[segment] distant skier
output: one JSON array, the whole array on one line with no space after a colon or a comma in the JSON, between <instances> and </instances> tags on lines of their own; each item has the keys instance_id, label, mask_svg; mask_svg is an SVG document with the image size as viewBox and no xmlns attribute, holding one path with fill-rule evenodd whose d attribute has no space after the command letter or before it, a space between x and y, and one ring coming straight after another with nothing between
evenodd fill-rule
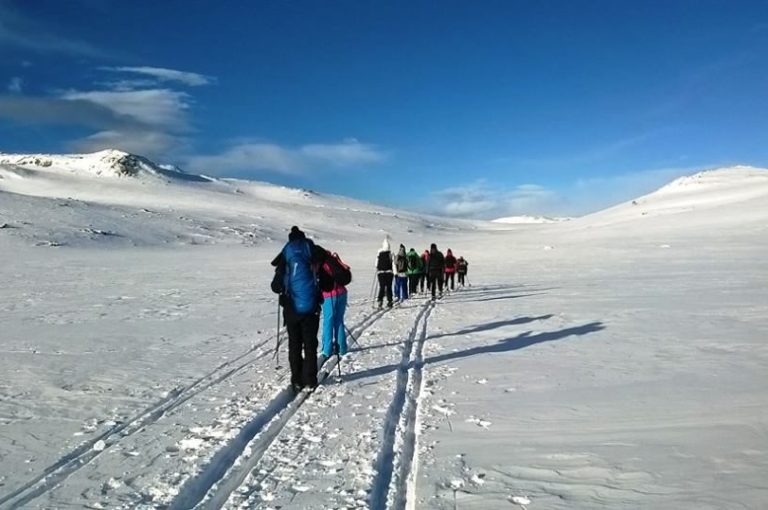
<instances>
[{"instance_id":1,"label":"distant skier","mask_svg":"<svg viewBox=\"0 0 768 510\"><path fill-rule=\"evenodd\" d=\"M400 244L398 253L395 258L395 269L396 273L395 278L395 300L402 302L408 298L408 287L407 264L407 256L405 246Z\"/></svg>"},{"instance_id":2,"label":"distant skier","mask_svg":"<svg viewBox=\"0 0 768 510\"><path fill-rule=\"evenodd\" d=\"M419 282L420 292L424 293L425 289L425 282L427 282L427 292L429 289L427 273L429 258L429 250L424 250L421 256L422 263L421 265L422 269L420 275Z\"/></svg>"},{"instance_id":3,"label":"distant skier","mask_svg":"<svg viewBox=\"0 0 768 510\"><path fill-rule=\"evenodd\" d=\"M444 258L443 254L437 249L437 245L433 242L430 249L428 265L428 278L431 291L432 300L435 300L436 292L439 288L439 297L442 297L443 293Z\"/></svg>"},{"instance_id":4,"label":"distant skier","mask_svg":"<svg viewBox=\"0 0 768 510\"><path fill-rule=\"evenodd\" d=\"M457 267L458 281L461 286L465 286L465 278L467 274L468 270L468 262L462 257L464 256L459 256L457 263Z\"/></svg>"},{"instance_id":5,"label":"distant skier","mask_svg":"<svg viewBox=\"0 0 768 510\"><path fill-rule=\"evenodd\" d=\"M412 296L418 292L418 283L423 271L422 261L421 258L414 248L411 248L407 255L407 273L409 281L409 291Z\"/></svg>"},{"instance_id":6,"label":"distant skier","mask_svg":"<svg viewBox=\"0 0 768 510\"><path fill-rule=\"evenodd\" d=\"M448 249L444 259L445 269L445 286L448 291L448 284L450 280L450 290L454 290L455 285L454 284L455 274L456 270L457 260L453 254L451 249Z\"/></svg>"},{"instance_id":7,"label":"distant skier","mask_svg":"<svg viewBox=\"0 0 768 510\"><path fill-rule=\"evenodd\" d=\"M387 299L387 306L391 308L393 303L392 291L393 271L393 260L388 237L385 238L382 244L382 248L378 251L376 265L379 288L378 299L377 299L379 308L382 307L385 294Z\"/></svg>"},{"instance_id":8,"label":"distant skier","mask_svg":"<svg viewBox=\"0 0 768 510\"><path fill-rule=\"evenodd\" d=\"M315 244L297 227L292 226L288 242L272 263L275 268L275 274L271 284L272 291L280 295L280 301L283 307L283 316L289 339L288 344L292 389L297 392L306 387L313 389L317 387L317 359L319 316L321 299L321 284L315 268L323 264L326 256L326 250ZM327 280L324 280L323 288L328 288Z\"/></svg>"},{"instance_id":9,"label":"distant skier","mask_svg":"<svg viewBox=\"0 0 768 510\"><path fill-rule=\"evenodd\" d=\"M348 299L348 294L346 286L351 280L351 271L348 265L344 263L336 253L327 252L325 261L322 267L323 272L334 281L331 289L323 292L323 302L322 306L323 322L322 355L328 360L334 353L344 357L348 350L344 317Z\"/></svg>"}]
</instances>

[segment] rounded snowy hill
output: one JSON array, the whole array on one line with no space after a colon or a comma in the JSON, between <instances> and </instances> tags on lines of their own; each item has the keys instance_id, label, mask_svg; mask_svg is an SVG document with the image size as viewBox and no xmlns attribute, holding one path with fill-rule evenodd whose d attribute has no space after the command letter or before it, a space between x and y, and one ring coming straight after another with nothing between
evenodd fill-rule
<instances>
[{"instance_id":1,"label":"rounded snowy hill","mask_svg":"<svg viewBox=\"0 0 768 510\"><path fill-rule=\"evenodd\" d=\"M20 172L28 176L34 172L54 174L62 173L80 177L98 176L103 177L159 177L168 172L146 158L113 149L109 149L89 154L75 154L61 155L39 154L32 155L22 154L0 154L0 172L7 175Z\"/></svg>"},{"instance_id":2,"label":"rounded snowy hill","mask_svg":"<svg viewBox=\"0 0 768 510\"><path fill-rule=\"evenodd\" d=\"M12 226L9 231L30 241L64 245L80 244L84 232L91 237L93 231L110 232L109 241L142 244L214 244L219 242L252 243L283 237L292 224L300 224L317 239L327 238L352 239L361 235L379 236L383 233L415 234L438 230L476 229L484 223L433 217L387 208L348 198L253 181L216 178L185 173L174 167L156 164L143 157L116 150L106 150L91 154L51 155L41 154L0 154L0 224Z\"/></svg>"},{"instance_id":3,"label":"rounded snowy hill","mask_svg":"<svg viewBox=\"0 0 768 510\"><path fill-rule=\"evenodd\" d=\"M679 178L651 193L607 209L574 220L570 225L575 228L605 228L610 231L623 230L627 233L649 230L683 230L737 226L759 228L768 222L768 169L745 166L736 166L705 171Z\"/></svg>"}]
</instances>

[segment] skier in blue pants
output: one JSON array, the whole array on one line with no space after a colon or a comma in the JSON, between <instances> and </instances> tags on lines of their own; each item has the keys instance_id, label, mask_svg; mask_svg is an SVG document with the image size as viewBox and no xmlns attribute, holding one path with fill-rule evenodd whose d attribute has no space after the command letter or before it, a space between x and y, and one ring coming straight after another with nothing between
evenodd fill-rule
<instances>
[{"instance_id":1,"label":"skier in blue pants","mask_svg":"<svg viewBox=\"0 0 768 510\"><path fill-rule=\"evenodd\" d=\"M344 316L347 304L347 290L345 286L335 283L333 289L328 291L323 292L323 302L322 306L323 320L322 354L327 358L337 353L342 356L346 354L348 350L346 338L346 329L344 323ZM327 261L323 266L323 270L327 273L332 273Z\"/></svg>"},{"instance_id":2,"label":"skier in blue pants","mask_svg":"<svg viewBox=\"0 0 768 510\"><path fill-rule=\"evenodd\" d=\"M405 246L401 243L398 253L395 258L395 269L396 273L395 280L395 299L401 302L405 301L408 297L408 287L407 264L407 258Z\"/></svg>"}]
</instances>

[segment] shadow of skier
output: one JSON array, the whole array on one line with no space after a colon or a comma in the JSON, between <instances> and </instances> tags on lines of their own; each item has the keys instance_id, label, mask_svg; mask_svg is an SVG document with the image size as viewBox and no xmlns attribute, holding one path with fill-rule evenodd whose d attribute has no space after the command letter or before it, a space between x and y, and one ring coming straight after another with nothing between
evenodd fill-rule
<instances>
[{"instance_id":1,"label":"shadow of skier","mask_svg":"<svg viewBox=\"0 0 768 510\"><path fill-rule=\"evenodd\" d=\"M516 336L500 340L494 344L477 346L461 351L453 352L435 356L425 359L422 364L430 364L459 359L482 354L507 352L522 349L540 343L559 340L572 336L581 336L600 331L606 328L602 322L597 321L578 326L564 329L557 331L534 334L528 331ZM385 374L396 371L402 366L398 363L386 365L346 375L344 379L347 382ZM415 362L411 361L410 368Z\"/></svg>"}]
</instances>

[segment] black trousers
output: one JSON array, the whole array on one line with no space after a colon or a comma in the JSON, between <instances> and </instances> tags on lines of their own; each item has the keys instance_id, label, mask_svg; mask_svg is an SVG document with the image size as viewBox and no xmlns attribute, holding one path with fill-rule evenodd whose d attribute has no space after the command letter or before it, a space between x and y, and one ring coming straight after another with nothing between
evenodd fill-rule
<instances>
[{"instance_id":1,"label":"black trousers","mask_svg":"<svg viewBox=\"0 0 768 510\"><path fill-rule=\"evenodd\" d=\"M386 296L388 305L391 305L393 301L392 287L393 277L393 273L378 273L379 292L378 295L378 303L382 305L385 294Z\"/></svg>"},{"instance_id":2,"label":"black trousers","mask_svg":"<svg viewBox=\"0 0 768 510\"><path fill-rule=\"evenodd\" d=\"M455 273L445 273L445 283L446 289L447 289L449 281L450 281L450 289L453 290L455 286L454 284L455 282Z\"/></svg>"},{"instance_id":3,"label":"black trousers","mask_svg":"<svg viewBox=\"0 0 768 510\"><path fill-rule=\"evenodd\" d=\"M466 273L458 273L458 283L462 286L466 285L465 284L465 279Z\"/></svg>"},{"instance_id":4,"label":"black trousers","mask_svg":"<svg viewBox=\"0 0 768 510\"><path fill-rule=\"evenodd\" d=\"M443 292L443 275L437 275L429 274L429 280L428 284L431 291L431 295L434 300L436 293L436 288L439 287L439 292L441 296Z\"/></svg>"},{"instance_id":5,"label":"black trousers","mask_svg":"<svg viewBox=\"0 0 768 510\"><path fill-rule=\"evenodd\" d=\"M413 275L409 275L409 290L410 294L414 294L417 292L417 288L419 280L419 275L417 274L411 274Z\"/></svg>"},{"instance_id":6,"label":"black trousers","mask_svg":"<svg viewBox=\"0 0 768 510\"><path fill-rule=\"evenodd\" d=\"M425 283L427 279L426 275L425 273L421 273L418 275L418 279L420 288L420 292L424 293L425 287Z\"/></svg>"},{"instance_id":7,"label":"black trousers","mask_svg":"<svg viewBox=\"0 0 768 510\"><path fill-rule=\"evenodd\" d=\"M286 328L288 333L289 359L291 371L291 383L297 385L314 387L318 385L317 374L318 369L317 362L319 315L315 314L297 315L290 317L286 317Z\"/></svg>"}]
</instances>

